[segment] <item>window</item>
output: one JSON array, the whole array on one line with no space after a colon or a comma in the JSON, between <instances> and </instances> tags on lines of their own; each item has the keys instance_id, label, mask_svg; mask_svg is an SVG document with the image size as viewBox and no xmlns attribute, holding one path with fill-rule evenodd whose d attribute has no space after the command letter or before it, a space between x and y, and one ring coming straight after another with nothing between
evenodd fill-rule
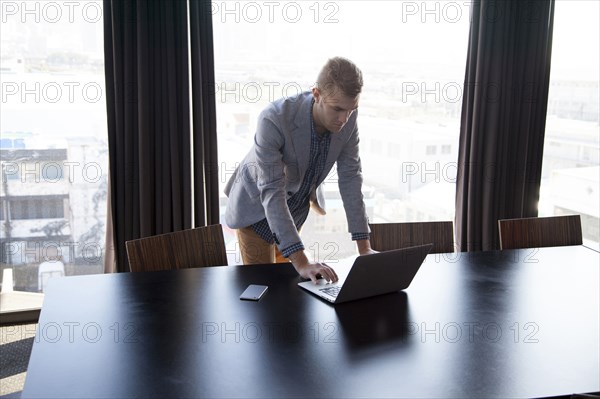
<instances>
[{"instance_id":1,"label":"window","mask_svg":"<svg viewBox=\"0 0 600 399\"><path fill-rule=\"evenodd\" d=\"M387 152L387 156L395 158L396 157L400 154L401 150L401 144L399 143L389 143Z\"/></svg>"},{"instance_id":2,"label":"window","mask_svg":"<svg viewBox=\"0 0 600 399\"><path fill-rule=\"evenodd\" d=\"M41 164L42 179L50 181L57 181L63 178L63 173L61 164L54 162L48 162L42 165Z\"/></svg>"},{"instance_id":3,"label":"window","mask_svg":"<svg viewBox=\"0 0 600 399\"><path fill-rule=\"evenodd\" d=\"M379 140L373 139L372 141L371 152L374 154L381 154L382 152L382 142Z\"/></svg>"},{"instance_id":4,"label":"window","mask_svg":"<svg viewBox=\"0 0 600 399\"><path fill-rule=\"evenodd\" d=\"M223 171L220 182L223 187L235 167L252 145L257 117L267 103L312 88L321 67L331 56L344 56L354 61L362 70L365 83L360 101L358 121L360 132L365 201L371 222L453 220L457 153L469 24L469 3L445 1L437 2L361 1L269 2L213 2L219 158ZM325 245L336 245L335 258L356 254L356 246L351 242L341 201L335 197L337 185L333 175L325 185L328 215L321 216L311 213L301 232L305 246L315 253L325 253ZM239 262L234 234L228 232L228 249L232 255L231 263ZM449 150L425 154L425 148L433 142ZM223 195L221 202L223 214L227 200ZM317 245L322 251L312 250Z\"/></svg>"},{"instance_id":5,"label":"window","mask_svg":"<svg viewBox=\"0 0 600 399\"><path fill-rule=\"evenodd\" d=\"M64 199L56 196L46 197L41 196L28 199L19 199L10 201L11 217L13 221L21 220L42 219L49 219L64 218Z\"/></svg>"},{"instance_id":6,"label":"window","mask_svg":"<svg viewBox=\"0 0 600 399\"><path fill-rule=\"evenodd\" d=\"M552 61L542 174L542 182L540 191L539 216L546 216L568 214L581 214L584 244L599 248L600 202L599 180L600 176L599 83L598 72L600 68L599 60L600 14L599 2L593 1L572 1L558 0L556 4L553 38Z\"/></svg>"},{"instance_id":7,"label":"window","mask_svg":"<svg viewBox=\"0 0 600 399\"><path fill-rule=\"evenodd\" d=\"M2 270L12 269L14 290L40 292L44 285L39 282L39 266L48 256L48 248L52 247L64 265L66 275L102 273L105 234L108 154L104 86L102 0L73 2L3 2L2 9L0 69L1 97L0 119L2 180L1 185L2 224L0 240Z\"/></svg>"}]
</instances>

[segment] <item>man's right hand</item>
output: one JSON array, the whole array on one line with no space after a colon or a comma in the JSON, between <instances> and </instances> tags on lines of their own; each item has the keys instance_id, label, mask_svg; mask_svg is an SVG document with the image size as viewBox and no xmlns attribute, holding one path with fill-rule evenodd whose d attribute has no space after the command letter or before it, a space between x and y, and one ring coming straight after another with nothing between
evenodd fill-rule
<instances>
[{"instance_id":1,"label":"man's right hand","mask_svg":"<svg viewBox=\"0 0 600 399\"><path fill-rule=\"evenodd\" d=\"M318 263L312 263L308 261L308 259L303 251L297 251L289 256L290 259L296 270L301 277L312 280L316 284L318 279L322 278L329 282L338 282L338 277L333 268L324 263L316 262Z\"/></svg>"}]
</instances>

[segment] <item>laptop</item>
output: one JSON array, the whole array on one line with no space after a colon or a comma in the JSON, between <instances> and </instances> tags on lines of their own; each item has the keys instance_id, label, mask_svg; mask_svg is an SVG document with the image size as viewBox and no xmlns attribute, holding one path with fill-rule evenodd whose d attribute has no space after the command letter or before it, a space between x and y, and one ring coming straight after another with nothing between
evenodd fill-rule
<instances>
[{"instance_id":1,"label":"laptop","mask_svg":"<svg viewBox=\"0 0 600 399\"><path fill-rule=\"evenodd\" d=\"M424 260L434 244L427 244L366 255L358 256L350 267L340 267L336 272L339 278L337 283L328 283L322 278L315 285L311 280L298 283L300 287L331 303L336 304L403 290L409 286Z\"/></svg>"}]
</instances>

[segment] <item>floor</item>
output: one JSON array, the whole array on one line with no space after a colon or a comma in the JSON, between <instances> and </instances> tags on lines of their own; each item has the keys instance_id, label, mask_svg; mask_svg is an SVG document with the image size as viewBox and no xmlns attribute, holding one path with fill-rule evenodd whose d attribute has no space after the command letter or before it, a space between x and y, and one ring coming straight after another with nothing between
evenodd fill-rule
<instances>
[{"instance_id":1,"label":"floor","mask_svg":"<svg viewBox=\"0 0 600 399\"><path fill-rule=\"evenodd\" d=\"M16 398L20 398L23 388L30 355L33 343L35 339L37 324L23 324L19 325L0 326L0 399Z\"/></svg>"}]
</instances>

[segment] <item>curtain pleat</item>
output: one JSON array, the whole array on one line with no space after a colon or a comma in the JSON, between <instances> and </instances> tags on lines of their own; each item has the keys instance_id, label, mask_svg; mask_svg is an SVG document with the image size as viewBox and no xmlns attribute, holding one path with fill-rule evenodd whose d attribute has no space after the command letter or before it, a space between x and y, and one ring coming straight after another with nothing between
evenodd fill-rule
<instances>
[{"instance_id":1,"label":"curtain pleat","mask_svg":"<svg viewBox=\"0 0 600 399\"><path fill-rule=\"evenodd\" d=\"M456 201L456 239L461 251L490 250L499 249L497 219L537 216L549 82L554 1L511 1L477 0L472 3L472 10L461 120Z\"/></svg>"},{"instance_id":2,"label":"curtain pleat","mask_svg":"<svg viewBox=\"0 0 600 399\"><path fill-rule=\"evenodd\" d=\"M194 215L196 225L217 224L220 218L219 205L219 173L216 122L216 112L213 37L211 0L190 0L190 23L192 82L193 136L194 178L194 185L196 189L194 199Z\"/></svg>"}]
</instances>

